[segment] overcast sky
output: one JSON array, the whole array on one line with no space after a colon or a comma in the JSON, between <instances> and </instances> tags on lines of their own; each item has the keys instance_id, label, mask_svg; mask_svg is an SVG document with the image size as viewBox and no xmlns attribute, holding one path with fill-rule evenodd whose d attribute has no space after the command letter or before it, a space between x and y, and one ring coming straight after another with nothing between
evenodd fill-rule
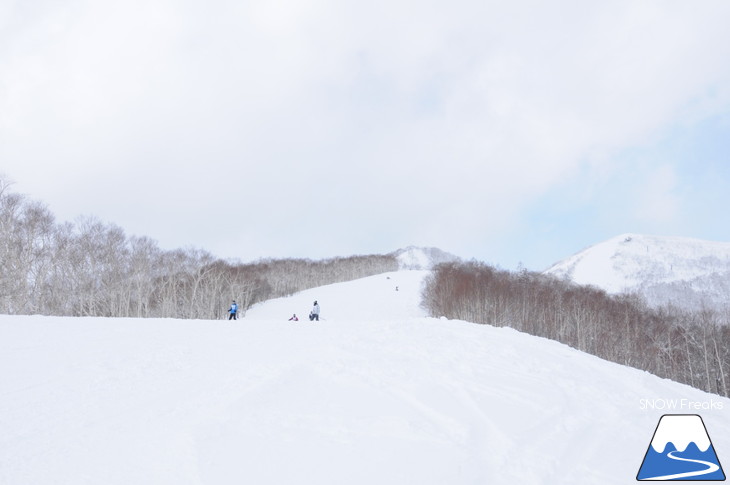
<instances>
[{"instance_id":1,"label":"overcast sky","mask_svg":"<svg viewBox=\"0 0 730 485\"><path fill-rule=\"evenodd\" d=\"M166 249L196 246L221 257L249 261L264 257L327 257L389 252L408 245L435 246L458 255L514 269L519 263L537 271L588 246L625 232L730 240L730 1L616 0L609 2L568 1L418 0L124 0L0 0L0 171L15 182L13 190L45 203L61 222L90 214L123 227L128 235L149 236Z\"/></svg>"}]
</instances>

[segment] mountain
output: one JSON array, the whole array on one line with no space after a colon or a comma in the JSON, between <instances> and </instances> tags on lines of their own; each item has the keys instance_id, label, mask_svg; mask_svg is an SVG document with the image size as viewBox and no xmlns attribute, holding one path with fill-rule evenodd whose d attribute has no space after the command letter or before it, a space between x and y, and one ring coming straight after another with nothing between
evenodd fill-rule
<instances>
[{"instance_id":1,"label":"mountain","mask_svg":"<svg viewBox=\"0 0 730 485\"><path fill-rule=\"evenodd\" d=\"M726 416L730 401L638 370L601 360L562 344L509 329L426 317L419 305L421 286L429 271L399 271L313 289L256 305L239 321L0 316L0 483L46 485L101 483L108 485L151 483L158 485L239 484L404 484L599 484L633 483L658 419L670 403L678 404L674 412L695 412L698 405L721 460L730 461L730 422ZM322 321L287 321L291 314L306 315L315 299L321 304Z\"/></svg>"},{"instance_id":2,"label":"mountain","mask_svg":"<svg viewBox=\"0 0 730 485\"><path fill-rule=\"evenodd\" d=\"M730 243L707 241L689 238L623 234L588 248L550 267L545 273L562 278L567 278L578 284L595 286L611 293L635 292L644 296L649 304L656 306L670 303L692 309L705 308L730 308Z\"/></svg>"},{"instance_id":3,"label":"mountain","mask_svg":"<svg viewBox=\"0 0 730 485\"><path fill-rule=\"evenodd\" d=\"M429 247L422 247L411 246L398 250L392 253L398 260L400 269L417 270L425 270L433 268L437 264L459 261L460 258L454 255L437 248Z\"/></svg>"}]
</instances>

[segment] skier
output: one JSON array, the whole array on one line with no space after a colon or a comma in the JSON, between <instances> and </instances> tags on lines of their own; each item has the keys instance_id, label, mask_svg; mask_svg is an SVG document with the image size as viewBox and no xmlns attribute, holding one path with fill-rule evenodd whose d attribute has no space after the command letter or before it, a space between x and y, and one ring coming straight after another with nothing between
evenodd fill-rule
<instances>
[{"instance_id":1,"label":"skier","mask_svg":"<svg viewBox=\"0 0 730 485\"><path fill-rule=\"evenodd\" d=\"M234 319L232 320L237 320L237 312L238 306L235 300L234 299L229 310L229 320Z\"/></svg>"},{"instance_id":2,"label":"skier","mask_svg":"<svg viewBox=\"0 0 730 485\"><path fill-rule=\"evenodd\" d=\"M292 314L294 315L288 320L291 321L299 321L298 316L297 318L296 314Z\"/></svg>"},{"instance_id":3,"label":"skier","mask_svg":"<svg viewBox=\"0 0 730 485\"><path fill-rule=\"evenodd\" d=\"M316 320L319 321L320 307L317 301L314 301L313 308L309 316L310 321Z\"/></svg>"}]
</instances>

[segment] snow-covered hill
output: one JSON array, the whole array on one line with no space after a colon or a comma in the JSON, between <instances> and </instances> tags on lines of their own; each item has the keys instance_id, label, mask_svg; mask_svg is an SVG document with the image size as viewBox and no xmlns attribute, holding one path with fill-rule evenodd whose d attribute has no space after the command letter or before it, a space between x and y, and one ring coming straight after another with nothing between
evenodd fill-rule
<instances>
[{"instance_id":1,"label":"snow-covered hill","mask_svg":"<svg viewBox=\"0 0 730 485\"><path fill-rule=\"evenodd\" d=\"M437 248L429 247L423 247L409 246L409 247L397 250L393 253L396 257L399 263L399 268L409 270L427 270L432 269L436 264L458 261L458 257L452 254Z\"/></svg>"},{"instance_id":2,"label":"snow-covered hill","mask_svg":"<svg viewBox=\"0 0 730 485\"><path fill-rule=\"evenodd\" d=\"M545 273L570 279L578 284L591 285L601 288L610 293L637 292L644 295L651 304L658 305L670 302L691 308L705 307L730 307L730 243L706 241L688 238L624 234L590 247L552 266Z\"/></svg>"},{"instance_id":3,"label":"snow-covered hill","mask_svg":"<svg viewBox=\"0 0 730 485\"><path fill-rule=\"evenodd\" d=\"M420 286L427 271L402 271L319 288L256 306L240 321L202 321L0 316L0 484L125 484L439 484L630 484L636 475L660 416L665 413L701 413L721 462L730 462L730 401L637 370L610 363L554 342L502 328L425 317L418 305ZM305 315L316 298L322 306L322 322L288 322L292 312Z\"/></svg>"}]
</instances>

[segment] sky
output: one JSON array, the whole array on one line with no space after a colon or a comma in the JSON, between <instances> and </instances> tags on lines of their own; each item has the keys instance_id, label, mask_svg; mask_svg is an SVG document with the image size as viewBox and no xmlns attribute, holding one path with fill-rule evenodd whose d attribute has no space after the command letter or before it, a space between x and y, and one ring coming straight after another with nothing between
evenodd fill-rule
<instances>
[{"instance_id":1,"label":"sky","mask_svg":"<svg viewBox=\"0 0 730 485\"><path fill-rule=\"evenodd\" d=\"M730 206L730 5L729 1L617 0L612 2L455 0L448 2L400 0L249 0L129 0L121 3L104 0L0 0L0 172L14 183L13 190L45 203L61 222L89 215L122 227L128 235L149 236L165 249L200 247L218 257L242 261L286 257L322 258L390 252L409 245L430 246L505 268L544 269L586 247L625 232L730 241L726 207Z\"/></svg>"}]
</instances>

